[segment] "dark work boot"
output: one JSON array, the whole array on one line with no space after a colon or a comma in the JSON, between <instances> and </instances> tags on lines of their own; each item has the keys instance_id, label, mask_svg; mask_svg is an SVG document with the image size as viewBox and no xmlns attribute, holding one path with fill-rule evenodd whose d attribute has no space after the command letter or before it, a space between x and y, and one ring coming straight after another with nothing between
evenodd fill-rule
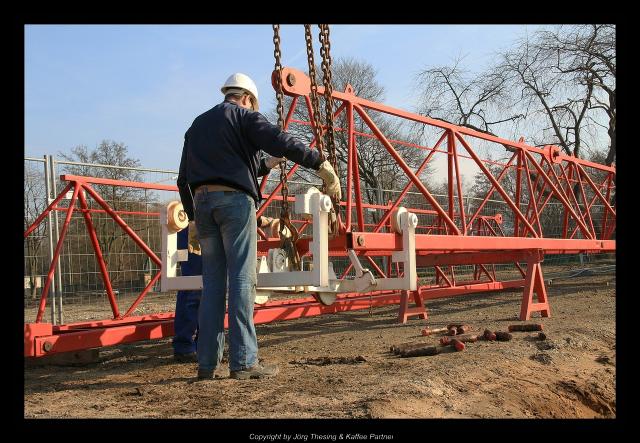
<instances>
[{"instance_id":1,"label":"dark work boot","mask_svg":"<svg viewBox=\"0 0 640 443\"><path fill-rule=\"evenodd\" d=\"M216 378L223 378L229 376L229 372L226 368L218 367L214 370L210 370L198 369L198 373L197 378L199 380L210 380Z\"/></svg>"},{"instance_id":2,"label":"dark work boot","mask_svg":"<svg viewBox=\"0 0 640 443\"><path fill-rule=\"evenodd\" d=\"M246 380L247 379L258 379L266 377L270 377L276 375L279 371L278 365L273 364L267 365L263 365L258 363L252 367L243 370L233 371L230 372L230 377L234 379Z\"/></svg>"},{"instance_id":3,"label":"dark work boot","mask_svg":"<svg viewBox=\"0 0 640 443\"><path fill-rule=\"evenodd\" d=\"M197 362L197 355L194 351L193 353L182 354L174 353L174 360L179 363L193 363Z\"/></svg>"},{"instance_id":4,"label":"dark work boot","mask_svg":"<svg viewBox=\"0 0 640 443\"><path fill-rule=\"evenodd\" d=\"M198 380L204 380L213 379L214 377L214 370L210 370L198 369L198 373L197 376Z\"/></svg>"}]
</instances>

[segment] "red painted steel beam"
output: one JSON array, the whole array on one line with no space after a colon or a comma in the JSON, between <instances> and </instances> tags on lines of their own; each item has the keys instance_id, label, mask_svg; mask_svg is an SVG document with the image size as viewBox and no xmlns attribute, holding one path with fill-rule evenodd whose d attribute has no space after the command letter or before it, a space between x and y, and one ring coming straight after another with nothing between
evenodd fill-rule
<instances>
[{"instance_id":1,"label":"red painted steel beam","mask_svg":"<svg viewBox=\"0 0 640 443\"><path fill-rule=\"evenodd\" d=\"M442 250L455 251L487 251L536 249L551 250L584 250L615 251L615 240L609 240L536 238L506 237L462 236L416 234L416 251ZM397 251L402 249L402 238L399 234L387 233L354 232L350 235L355 238L362 237L361 241L352 242L348 245L355 250Z\"/></svg>"},{"instance_id":2,"label":"red painted steel beam","mask_svg":"<svg viewBox=\"0 0 640 443\"><path fill-rule=\"evenodd\" d=\"M345 224L347 233L352 231L352 206L353 202L352 191L352 187L354 160L351 153L355 145L352 135L354 127L353 112L353 106L351 103L347 103L347 123L348 127L347 138L347 179L345 196L346 202L346 209ZM356 169L359 165L355 165Z\"/></svg>"},{"instance_id":3,"label":"red painted steel beam","mask_svg":"<svg viewBox=\"0 0 640 443\"><path fill-rule=\"evenodd\" d=\"M174 336L173 320L166 320L154 322L130 324L105 328L94 328L86 330L76 331L50 336L36 337L34 341L35 356L51 355L57 353L110 346L144 340L158 339Z\"/></svg>"},{"instance_id":4,"label":"red painted steel beam","mask_svg":"<svg viewBox=\"0 0 640 443\"><path fill-rule=\"evenodd\" d=\"M141 316L131 316L126 318L116 319L93 320L82 322L69 323L62 325L53 325L52 330L56 334L60 333L71 332L78 330L82 330L94 328L103 328L128 325L137 323L154 322L172 319L174 318L174 313L157 313Z\"/></svg>"},{"instance_id":5,"label":"red painted steel beam","mask_svg":"<svg viewBox=\"0 0 640 443\"><path fill-rule=\"evenodd\" d=\"M542 260L544 255L541 250L526 250L522 251L508 251L486 252L469 252L425 255L416 255L416 266L421 267L456 265L487 264L509 263L516 262L524 262L530 259L535 259Z\"/></svg>"},{"instance_id":6,"label":"red painted steel beam","mask_svg":"<svg viewBox=\"0 0 640 443\"><path fill-rule=\"evenodd\" d=\"M525 279L517 280L498 282L484 282L468 284L458 285L450 287L427 289L420 288L421 293L423 300L427 300L465 295L477 293L489 292L520 288L525 286Z\"/></svg>"},{"instance_id":7,"label":"red painted steel beam","mask_svg":"<svg viewBox=\"0 0 640 443\"><path fill-rule=\"evenodd\" d=\"M114 213L121 215L140 215L149 217L153 216L156 217L160 215L160 213L156 212L134 211L130 211L114 210ZM77 212L88 213L96 213L98 214L102 213L106 213L108 211L89 208L85 209L76 209ZM68 208L60 208L56 207L51 210L60 211L66 211Z\"/></svg>"},{"instance_id":8,"label":"red painted steel beam","mask_svg":"<svg viewBox=\"0 0 640 443\"><path fill-rule=\"evenodd\" d=\"M177 186L173 185L164 185L160 184L139 182L91 177L66 174L60 176L60 181L68 181L93 184L117 186L145 189L172 191L178 191Z\"/></svg>"},{"instance_id":9,"label":"red painted steel beam","mask_svg":"<svg viewBox=\"0 0 640 443\"><path fill-rule=\"evenodd\" d=\"M103 327L98 326L85 329L71 328L57 334L50 334L53 329L50 324L39 324L35 326L41 326L40 330L34 329L34 324L25 325L25 346L24 355L36 357L58 353L110 346L139 341L166 338L174 335L174 314L157 314L165 319L153 321L112 322ZM254 323L259 324L358 310L397 304L400 302L400 292L389 292L382 294L374 294L340 295L334 304L326 306L314 301L310 298L279 303L254 309ZM523 286L524 280L519 281L478 283L448 288L420 287L423 299L434 299L482 292L503 290ZM229 326L225 315L225 328ZM93 323L84 323L87 327Z\"/></svg>"},{"instance_id":10,"label":"red painted steel beam","mask_svg":"<svg viewBox=\"0 0 640 443\"><path fill-rule=\"evenodd\" d=\"M129 316L136 308L143 299L147 293L155 284L159 280L161 276L161 274L159 271L149 282L143 290L132 304L123 317Z\"/></svg>"}]
</instances>

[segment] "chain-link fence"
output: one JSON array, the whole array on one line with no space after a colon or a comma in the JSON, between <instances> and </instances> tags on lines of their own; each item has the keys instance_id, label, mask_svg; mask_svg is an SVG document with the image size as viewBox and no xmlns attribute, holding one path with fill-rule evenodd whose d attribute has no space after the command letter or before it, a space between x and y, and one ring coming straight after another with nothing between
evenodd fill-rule
<instances>
[{"instance_id":1,"label":"chain-link fence","mask_svg":"<svg viewBox=\"0 0 640 443\"><path fill-rule=\"evenodd\" d=\"M49 291L47 310L44 318L56 323L110 317L111 311L100 270L82 213L76 210L71 217L59 258L54 283ZM49 156L42 159L25 158L25 230L68 183L60 181L60 175L66 174L163 184L175 184L178 172L157 169L121 167L56 160ZM91 217L114 291L121 310L141 292L158 270L157 266L104 210L91 198L87 196L87 204L92 211ZM97 184L92 186L105 201L149 247L157 256L161 253L161 229L158 219L160 208L172 200L180 200L177 192L151 190ZM53 254L67 211L52 211L35 232L25 239L25 322L34 319ZM71 197L70 191L58 205L62 208L67 207ZM151 301L158 294L159 284L153 288L148 296ZM144 302L138 309L144 313Z\"/></svg>"},{"instance_id":2,"label":"chain-link fence","mask_svg":"<svg viewBox=\"0 0 640 443\"><path fill-rule=\"evenodd\" d=\"M50 289L44 320L57 324L112 317L112 312L82 212L75 210L70 221L56 269L54 283ZM24 220L25 231L67 184L60 180L60 175L66 174L170 185L175 185L178 171L132 167L122 167L57 160L49 155L41 159L25 157ZM93 199L88 197L87 202L92 211L91 216L121 313L130 305L158 271L158 267ZM180 200L177 192L152 190L97 184L92 186L158 257L161 251L160 209L172 200ZM67 211L53 211L24 242L24 284L25 322L34 320L53 254ZM365 230L372 230L402 191L396 190L371 189L362 187L362 199ZM445 226L438 223L432 207L419 192L407 192L401 205L419 210L417 233L445 234ZM162 294L157 283L134 312L135 315L174 310L175 293ZM513 213L503 200L488 200L479 215L488 216L502 215L501 227L507 237L514 234ZM562 238L563 209L561 204L550 202L545 210L546 221L541 220L545 237ZM547 256L545 265L579 266L594 260L596 256L580 255ZM310 185L321 186L320 180L289 180L290 195L304 193ZM496 265L496 276L500 279L521 277L514 265ZM474 266L454 266L455 279L468 280L474 273ZM462 201L468 218L480 204L482 199L466 197ZM436 282L433 267L418 269L422 284ZM350 263L345 258L331 258L337 276L341 276ZM273 201L263 215L276 218L280 213L280 202ZM265 193L270 193L278 184L277 174L273 173L268 180ZM449 210L448 196L435 194L435 198L445 211ZM597 259L615 264L614 254L598 254ZM381 269L388 270L386 258L374 259ZM354 203L351 218L353 226L357 230L357 211ZM69 192L57 206L66 207L72 196ZM292 220L302 220L291 204ZM460 217L454 217L457 227L462 228ZM313 230L307 229L302 236L308 236ZM521 204L524 212L527 201ZM344 219L345 207L340 210ZM455 212L459 211L457 198ZM476 233L473 227L468 235ZM380 232L388 232L386 226ZM346 276L353 276L353 270Z\"/></svg>"}]
</instances>

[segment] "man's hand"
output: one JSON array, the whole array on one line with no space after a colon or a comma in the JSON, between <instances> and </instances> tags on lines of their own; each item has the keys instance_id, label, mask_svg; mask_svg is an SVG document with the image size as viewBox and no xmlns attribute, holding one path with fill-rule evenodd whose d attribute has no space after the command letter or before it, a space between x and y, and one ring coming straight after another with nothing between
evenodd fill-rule
<instances>
[{"instance_id":1,"label":"man's hand","mask_svg":"<svg viewBox=\"0 0 640 443\"><path fill-rule=\"evenodd\" d=\"M283 157L269 157L265 159L265 164L267 168L272 169L275 167L279 166L281 162L285 160L285 158Z\"/></svg>"},{"instance_id":2,"label":"man's hand","mask_svg":"<svg viewBox=\"0 0 640 443\"><path fill-rule=\"evenodd\" d=\"M195 221L190 221L188 228L188 252L198 255L201 255L201 249L200 244L198 240L198 234L196 226Z\"/></svg>"},{"instance_id":3,"label":"man's hand","mask_svg":"<svg viewBox=\"0 0 640 443\"><path fill-rule=\"evenodd\" d=\"M332 199L335 195L339 201L341 198L341 190L340 186L339 179L330 163L325 160L319 167L318 174L322 179L326 187L327 193Z\"/></svg>"},{"instance_id":4,"label":"man's hand","mask_svg":"<svg viewBox=\"0 0 640 443\"><path fill-rule=\"evenodd\" d=\"M260 216L257 220L258 227L262 228L269 229L270 238L279 238L280 224L280 219L262 216ZM285 226L283 231L285 237L291 237L291 233L289 229Z\"/></svg>"},{"instance_id":5,"label":"man's hand","mask_svg":"<svg viewBox=\"0 0 640 443\"><path fill-rule=\"evenodd\" d=\"M280 219L276 218L271 221L269 225L270 226L271 236L273 238L280 238ZM291 237L291 233L289 229L285 226L283 228L283 234L285 238L287 238Z\"/></svg>"},{"instance_id":6,"label":"man's hand","mask_svg":"<svg viewBox=\"0 0 640 443\"><path fill-rule=\"evenodd\" d=\"M267 227L272 221L274 219L270 217L260 216L257 219L257 225L259 228L263 228Z\"/></svg>"}]
</instances>

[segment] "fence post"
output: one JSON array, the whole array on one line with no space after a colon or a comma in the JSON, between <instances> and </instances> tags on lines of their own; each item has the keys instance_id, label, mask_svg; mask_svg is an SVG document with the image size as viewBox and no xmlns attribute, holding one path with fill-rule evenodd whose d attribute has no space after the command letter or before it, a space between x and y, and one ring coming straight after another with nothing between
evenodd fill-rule
<instances>
[{"instance_id":1,"label":"fence post","mask_svg":"<svg viewBox=\"0 0 640 443\"><path fill-rule=\"evenodd\" d=\"M46 196L47 205L51 203L56 196L52 197L52 193L50 177L51 173L49 163L50 159L48 155L44 155L45 164L44 165L44 172ZM53 261L54 251L52 213L56 211L50 211L47 217L48 235L49 245L50 261ZM51 285L50 290L51 323L55 325L56 323L56 314L55 293L56 295L55 285Z\"/></svg>"},{"instance_id":2,"label":"fence post","mask_svg":"<svg viewBox=\"0 0 640 443\"><path fill-rule=\"evenodd\" d=\"M57 270L55 278L58 308L57 307L58 321L59 324L64 324L63 320L62 301L62 280L61 257L57 263ZM51 170L50 178L52 183L53 197L55 198L57 191L57 185L56 187L57 180L55 159L51 154L49 163ZM56 244L60 240L59 230L59 224L58 211L53 211L54 213L55 228Z\"/></svg>"}]
</instances>

